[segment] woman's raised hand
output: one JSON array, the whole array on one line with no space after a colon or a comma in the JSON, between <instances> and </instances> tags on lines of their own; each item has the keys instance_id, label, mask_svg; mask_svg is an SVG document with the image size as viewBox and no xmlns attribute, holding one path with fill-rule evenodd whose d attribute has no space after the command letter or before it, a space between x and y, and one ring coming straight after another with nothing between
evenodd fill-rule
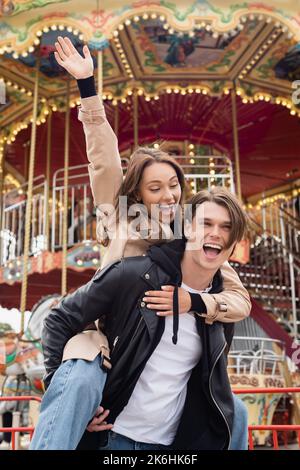
<instances>
[{"instance_id":1,"label":"woman's raised hand","mask_svg":"<svg viewBox=\"0 0 300 470\"><path fill-rule=\"evenodd\" d=\"M83 52L84 56L83 58L74 46L71 41L68 37L64 38L60 36L58 38L58 42L55 42L56 51L54 52L55 58L59 65L61 66L68 72L76 79L84 79L89 77L93 75L94 66L93 65L93 61L89 50L86 44L83 48Z\"/></svg>"}]
</instances>

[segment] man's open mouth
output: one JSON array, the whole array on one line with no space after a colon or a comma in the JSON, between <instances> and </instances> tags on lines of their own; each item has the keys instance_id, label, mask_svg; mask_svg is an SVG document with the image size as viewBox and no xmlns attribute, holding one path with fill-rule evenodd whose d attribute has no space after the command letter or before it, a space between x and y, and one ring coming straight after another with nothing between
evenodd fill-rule
<instances>
[{"instance_id":1,"label":"man's open mouth","mask_svg":"<svg viewBox=\"0 0 300 470\"><path fill-rule=\"evenodd\" d=\"M205 254L209 259L213 259L217 257L221 252L223 248L221 245L217 244L210 243L206 243L204 244L203 245L203 249L205 253Z\"/></svg>"}]
</instances>

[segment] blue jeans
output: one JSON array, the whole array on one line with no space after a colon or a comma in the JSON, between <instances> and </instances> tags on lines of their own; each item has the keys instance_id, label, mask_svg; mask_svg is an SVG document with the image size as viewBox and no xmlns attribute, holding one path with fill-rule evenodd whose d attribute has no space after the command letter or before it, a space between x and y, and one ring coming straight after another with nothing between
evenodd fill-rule
<instances>
[{"instance_id":1,"label":"blue jeans","mask_svg":"<svg viewBox=\"0 0 300 470\"><path fill-rule=\"evenodd\" d=\"M246 406L241 399L236 396L238 395L233 394L234 408L234 414L232 434L231 443L229 450L248 450L248 412Z\"/></svg>"},{"instance_id":2,"label":"blue jeans","mask_svg":"<svg viewBox=\"0 0 300 470\"><path fill-rule=\"evenodd\" d=\"M100 359L98 355L95 360L91 362L79 359L66 361L57 369L45 394L42 401L39 419L30 446L30 450L75 450L89 422L93 417L102 399L102 394L107 374L100 367ZM234 415L232 435L230 450L247 450L248 446L247 419L247 408L238 397L234 395ZM137 446L149 444L135 443ZM124 436L120 436L127 440Z\"/></svg>"},{"instance_id":3,"label":"blue jeans","mask_svg":"<svg viewBox=\"0 0 300 470\"><path fill-rule=\"evenodd\" d=\"M30 450L75 450L89 422L93 417L97 408L100 404L102 399L102 394L106 379L107 374L100 367L100 356L97 356L95 360L91 362L80 359L66 361L57 369L43 398L38 422L30 446Z\"/></svg>"},{"instance_id":4,"label":"blue jeans","mask_svg":"<svg viewBox=\"0 0 300 470\"><path fill-rule=\"evenodd\" d=\"M100 447L99 450L107 450L111 451L122 450L130 450L134 451L145 450L149 451L162 450L170 450L170 447L159 444L152 444L140 442L135 441L125 436L119 434L109 430L108 437L108 442L104 447Z\"/></svg>"}]
</instances>

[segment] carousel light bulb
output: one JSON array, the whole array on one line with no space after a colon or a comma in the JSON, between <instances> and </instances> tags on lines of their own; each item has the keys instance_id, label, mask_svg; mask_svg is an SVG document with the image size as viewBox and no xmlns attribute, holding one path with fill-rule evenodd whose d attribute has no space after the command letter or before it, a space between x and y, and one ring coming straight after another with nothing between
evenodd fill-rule
<instances>
[{"instance_id":1,"label":"carousel light bulb","mask_svg":"<svg viewBox=\"0 0 300 470\"><path fill-rule=\"evenodd\" d=\"M205 89L202 89L202 94L207 95L208 93L209 92Z\"/></svg>"},{"instance_id":2,"label":"carousel light bulb","mask_svg":"<svg viewBox=\"0 0 300 470\"><path fill-rule=\"evenodd\" d=\"M18 59L19 57L18 53L14 52L12 56L14 59Z\"/></svg>"},{"instance_id":3,"label":"carousel light bulb","mask_svg":"<svg viewBox=\"0 0 300 470\"><path fill-rule=\"evenodd\" d=\"M119 103L116 102L118 101L114 99L112 102L112 105L115 106Z\"/></svg>"},{"instance_id":4,"label":"carousel light bulb","mask_svg":"<svg viewBox=\"0 0 300 470\"><path fill-rule=\"evenodd\" d=\"M43 32L48 33L49 31L49 27L45 26L44 28L43 26Z\"/></svg>"},{"instance_id":5,"label":"carousel light bulb","mask_svg":"<svg viewBox=\"0 0 300 470\"><path fill-rule=\"evenodd\" d=\"M157 149L159 148L159 144L158 143L154 143L154 148Z\"/></svg>"},{"instance_id":6,"label":"carousel light bulb","mask_svg":"<svg viewBox=\"0 0 300 470\"><path fill-rule=\"evenodd\" d=\"M156 19L157 18L157 14L156 13L152 13L151 15L151 19Z\"/></svg>"},{"instance_id":7,"label":"carousel light bulb","mask_svg":"<svg viewBox=\"0 0 300 470\"><path fill-rule=\"evenodd\" d=\"M51 26L51 30L54 31L58 30L57 29L57 24L56 26L55 24Z\"/></svg>"},{"instance_id":8,"label":"carousel light bulb","mask_svg":"<svg viewBox=\"0 0 300 470\"><path fill-rule=\"evenodd\" d=\"M116 37L120 34L118 32L116 29L113 33L113 36Z\"/></svg>"},{"instance_id":9,"label":"carousel light bulb","mask_svg":"<svg viewBox=\"0 0 300 470\"><path fill-rule=\"evenodd\" d=\"M180 90L177 88L175 88L174 91L174 93L178 94Z\"/></svg>"},{"instance_id":10,"label":"carousel light bulb","mask_svg":"<svg viewBox=\"0 0 300 470\"><path fill-rule=\"evenodd\" d=\"M168 94L172 93L172 89L171 88L167 88L166 91Z\"/></svg>"},{"instance_id":11,"label":"carousel light bulb","mask_svg":"<svg viewBox=\"0 0 300 470\"><path fill-rule=\"evenodd\" d=\"M164 15L160 15L159 18L162 22L166 20L164 19L166 19Z\"/></svg>"},{"instance_id":12,"label":"carousel light bulb","mask_svg":"<svg viewBox=\"0 0 300 470\"><path fill-rule=\"evenodd\" d=\"M60 24L59 26L58 24L58 28L61 32L62 31L65 29L65 26Z\"/></svg>"},{"instance_id":13,"label":"carousel light bulb","mask_svg":"<svg viewBox=\"0 0 300 470\"><path fill-rule=\"evenodd\" d=\"M159 100L159 96L157 95L155 95L154 98L155 100Z\"/></svg>"},{"instance_id":14,"label":"carousel light bulb","mask_svg":"<svg viewBox=\"0 0 300 470\"><path fill-rule=\"evenodd\" d=\"M126 98L122 98L121 101L123 104L126 103Z\"/></svg>"},{"instance_id":15,"label":"carousel light bulb","mask_svg":"<svg viewBox=\"0 0 300 470\"><path fill-rule=\"evenodd\" d=\"M144 91L141 89L139 89L137 93L138 93L139 96L143 95Z\"/></svg>"},{"instance_id":16,"label":"carousel light bulb","mask_svg":"<svg viewBox=\"0 0 300 470\"><path fill-rule=\"evenodd\" d=\"M129 19L128 18L125 22L125 25L129 26L131 24L131 20Z\"/></svg>"},{"instance_id":17,"label":"carousel light bulb","mask_svg":"<svg viewBox=\"0 0 300 470\"><path fill-rule=\"evenodd\" d=\"M84 36L85 35L81 34L80 33L79 38L82 42L84 40Z\"/></svg>"},{"instance_id":18,"label":"carousel light bulb","mask_svg":"<svg viewBox=\"0 0 300 470\"><path fill-rule=\"evenodd\" d=\"M34 41L34 45L39 45L40 44L40 40L37 38L35 38Z\"/></svg>"},{"instance_id":19,"label":"carousel light bulb","mask_svg":"<svg viewBox=\"0 0 300 470\"><path fill-rule=\"evenodd\" d=\"M79 30L75 29L74 31L73 29L73 34L77 36L79 34Z\"/></svg>"},{"instance_id":20,"label":"carousel light bulb","mask_svg":"<svg viewBox=\"0 0 300 470\"><path fill-rule=\"evenodd\" d=\"M192 157L190 160L191 165L192 164L196 163L195 162L195 161Z\"/></svg>"},{"instance_id":21,"label":"carousel light bulb","mask_svg":"<svg viewBox=\"0 0 300 470\"><path fill-rule=\"evenodd\" d=\"M147 13L144 13L142 16L143 19L146 20L150 17L149 16Z\"/></svg>"},{"instance_id":22,"label":"carousel light bulb","mask_svg":"<svg viewBox=\"0 0 300 470\"><path fill-rule=\"evenodd\" d=\"M149 96L146 96L145 99L148 103L151 99Z\"/></svg>"},{"instance_id":23,"label":"carousel light bulb","mask_svg":"<svg viewBox=\"0 0 300 470\"><path fill-rule=\"evenodd\" d=\"M197 94L201 93L201 89L200 88L196 88L195 91Z\"/></svg>"},{"instance_id":24,"label":"carousel light bulb","mask_svg":"<svg viewBox=\"0 0 300 470\"><path fill-rule=\"evenodd\" d=\"M188 91L188 93L191 93L189 94L193 93L194 90L191 88L189 88Z\"/></svg>"},{"instance_id":25,"label":"carousel light bulb","mask_svg":"<svg viewBox=\"0 0 300 470\"><path fill-rule=\"evenodd\" d=\"M112 94L108 94L107 97L109 100L112 100L113 96Z\"/></svg>"},{"instance_id":26,"label":"carousel light bulb","mask_svg":"<svg viewBox=\"0 0 300 470\"><path fill-rule=\"evenodd\" d=\"M28 55L28 53L26 51L22 53L22 57L26 58Z\"/></svg>"},{"instance_id":27,"label":"carousel light bulb","mask_svg":"<svg viewBox=\"0 0 300 470\"><path fill-rule=\"evenodd\" d=\"M186 95L186 91L185 90L181 90L181 95Z\"/></svg>"},{"instance_id":28,"label":"carousel light bulb","mask_svg":"<svg viewBox=\"0 0 300 470\"><path fill-rule=\"evenodd\" d=\"M67 29L68 32L72 32L72 30L73 30L71 26L68 26Z\"/></svg>"},{"instance_id":29,"label":"carousel light bulb","mask_svg":"<svg viewBox=\"0 0 300 470\"><path fill-rule=\"evenodd\" d=\"M140 20L139 16L135 15L133 19L134 19L135 22L138 22Z\"/></svg>"},{"instance_id":30,"label":"carousel light bulb","mask_svg":"<svg viewBox=\"0 0 300 470\"><path fill-rule=\"evenodd\" d=\"M118 27L118 28L121 32L124 28L124 25L122 24L121 23Z\"/></svg>"}]
</instances>

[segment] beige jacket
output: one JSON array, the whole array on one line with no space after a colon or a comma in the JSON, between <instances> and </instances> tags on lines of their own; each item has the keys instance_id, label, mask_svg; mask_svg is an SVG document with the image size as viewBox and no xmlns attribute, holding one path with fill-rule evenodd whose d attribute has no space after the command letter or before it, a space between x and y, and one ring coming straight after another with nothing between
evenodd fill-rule
<instances>
[{"instance_id":1,"label":"beige jacket","mask_svg":"<svg viewBox=\"0 0 300 470\"><path fill-rule=\"evenodd\" d=\"M115 227L112 222L114 217L113 211L111 210L122 181L123 177L117 139L109 123L106 118L104 108L97 96L82 99L78 119L82 121L86 139L86 147L89 164L89 173L94 201L97 211L97 237L99 241L105 239L107 232L112 232ZM224 292L217 294L200 294L207 308L206 323L210 324L215 321L230 322L240 321L249 315L251 308L250 297L233 268L226 262L221 269L224 280ZM100 266L102 267L123 257L143 255L151 244L156 243L158 239L131 239L126 237L115 238L110 241L109 246ZM72 338L72 348L68 348L68 358L82 357L79 352L84 349L84 358L86 358L86 341L82 344L80 335L76 335L79 340ZM90 358L91 360L95 358L97 349L94 348ZM168 234L164 233L161 240L167 238Z\"/></svg>"}]
</instances>

